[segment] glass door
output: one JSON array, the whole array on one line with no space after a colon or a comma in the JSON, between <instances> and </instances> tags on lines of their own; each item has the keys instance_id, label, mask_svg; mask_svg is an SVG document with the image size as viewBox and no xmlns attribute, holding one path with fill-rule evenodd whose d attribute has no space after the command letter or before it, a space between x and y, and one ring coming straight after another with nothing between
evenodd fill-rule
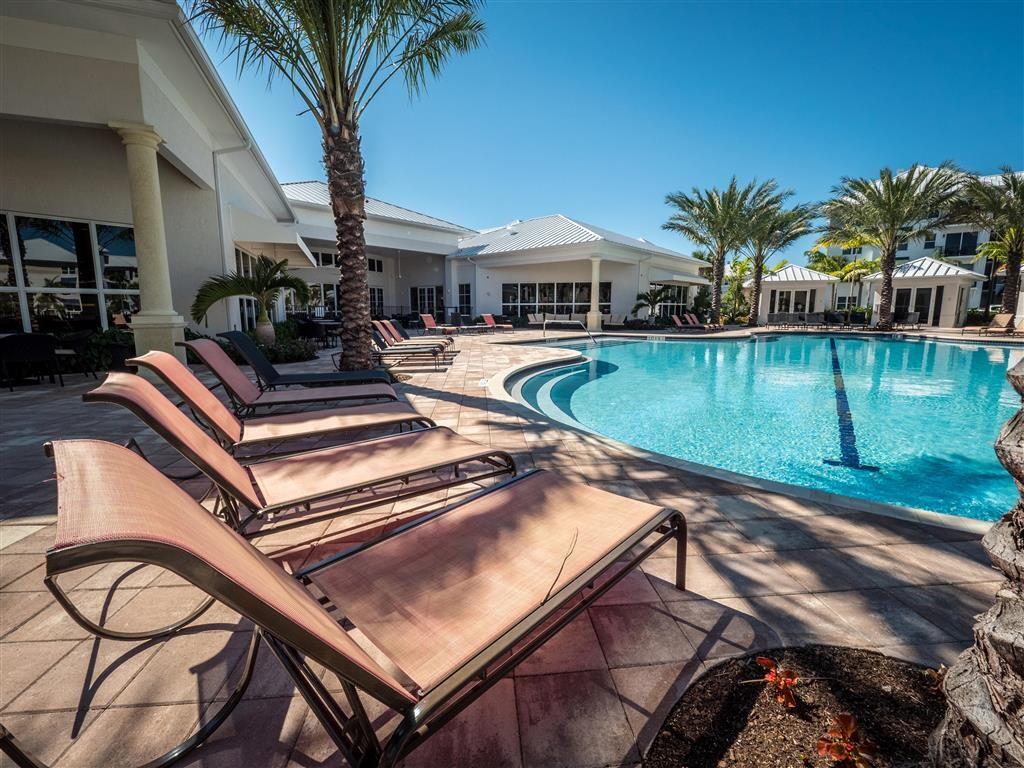
<instances>
[{"instance_id":1,"label":"glass door","mask_svg":"<svg viewBox=\"0 0 1024 768\"><path fill-rule=\"evenodd\" d=\"M912 290L908 288L902 288L896 290L895 300L893 308L893 319L898 322L905 320L910 306Z\"/></svg>"}]
</instances>

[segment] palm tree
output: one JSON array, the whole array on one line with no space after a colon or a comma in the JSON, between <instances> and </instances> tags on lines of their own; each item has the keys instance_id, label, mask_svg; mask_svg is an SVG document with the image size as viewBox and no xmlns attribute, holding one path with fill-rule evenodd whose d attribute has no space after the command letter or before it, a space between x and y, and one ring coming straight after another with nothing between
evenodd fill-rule
<instances>
[{"instance_id":1,"label":"palm tree","mask_svg":"<svg viewBox=\"0 0 1024 768\"><path fill-rule=\"evenodd\" d=\"M756 326L758 316L763 277L767 259L811 232L816 209L808 205L798 205L790 209L784 208L784 202L795 193L789 190L779 192L775 180L769 180L756 189L751 196L743 248L750 260L752 275L752 285L749 303L748 326Z\"/></svg>"},{"instance_id":2,"label":"palm tree","mask_svg":"<svg viewBox=\"0 0 1024 768\"><path fill-rule=\"evenodd\" d=\"M728 284L723 301L728 313L728 317L731 322L735 322L741 315L753 305L748 303L743 291L744 284L752 270L752 259L742 257L735 257L730 264Z\"/></svg>"},{"instance_id":3,"label":"palm tree","mask_svg":"<svg viewBox=\"0 0 1024 768\"><path fill-rule=\"evenodd\" d=\"M253 264L251 276L234 272L208 279L199 289L191 309L191 316L196 323L201 322L215 302L238 296L252 296L256 301L259 309L255 334L260 342L269 346L275 343L276 337L273 325L269 317L269 309L277 300L282 290L294 290L299 303L309 302L309 287L304 280L287 272L287 260L276 262L264 255L259 255Z\"/></svg>"},{"instance_id":4,"label":"palm tree","mask_svg":"<svg viewBox=\"0 0 1024 768\"><path fill-rule=\"evenodd\" d=\"M371 336L364 233L365 207L364 163L360 145L359 124L368 105L393 78L401 76L411 94L419 93L452 56L469 52L483 41L484 23L475 15L481 0L189 0L204 30L221 34L242 68L250 67L287 80L321 129L324 163L335 222L338 254L336 263L342 274L340 288L342 349L340 363L344 370L371 366Z\"/></svg>"},{"instance_id":5,"label":"palm tree","mask_svg":"<svg viewBox=\"0 0 1024 768\"><path fill-rule=\"evenodd\" d=\"M821 230L822 236L817 245L824 247L833 246L850 247L873 246L880 251L882 280L877 328L889 331L892 327L893 274L897 249L902 242L923 238L924 234L952 221L952 210L965 175L948 162L934 169L916 164L906 171L897 174L888 168L881 169L878 179L844 177L832 191L832 198L822 206L822 213L828 220Z\"/></svg>"},{"instance_id":6,"label":"palm tree","mask_svg":"<svg viewBox=\"0 0 1024 768\"><path fill-rule=\"evenodd\" d=\"M636 317L639 311L646 308L650 310L650 317L653 318L657 309L658 305L668 300L672 296L673 290L667 286L656 286L652 285L647 291L637 294L636 299L636 303L630 312Z\"/></svg>"},{"instance_id":7,"label":"palm tree","mask_svg":"<svg viewBox=\"0 0 1024 768\"><path fill-rule=\"evenodd\" d=\"M735 175L725 190L714 189L700 190L694 187L690 193L678 192L666 196L666 203L676 210L662 228L681 234L700 246L710 251L712 267L711 310L711 321L716 323L720 321L722 287L725 264L728 254L739 249L744 240L747 205L755 186L752 182L740 188Z\"/></svg>"},{"instance_id":8,"label":"palm tree","mask_svg":"<svg viewBox=\"0 0 1024 768\"><path fill-rule=\"evenodd\" d=\"M960 211L964 216L964 220L992 232L990 243L980 246L993 254L1001 256L1006 267L1004 288L1002 298L1002 313L1015 313L1020 286L1021 263L1024 258L1024 173L1016 173L1008 166L1003 168L998 182L992 183L972 176L964 186L964 204ZM996 265L994 263L990 282L990 297L995 278Z\"/></svg>"},{"instance_id":9,"label":"palm tree","mask_svg":"<svg viewBox=\"0 0 1024 768\"><path fill-rule=\"evenodd\" d=\"M830 275L836 275L847 266L848 263L845 258L840 255L828 254L826 250L818 248L806 252L808 257L807 266L811 269Z\"/></svg>"},{"instance_id":10,"label":"palm tree","mask_svg":"<svg viewBox=\"0 0 1024 768\"><path fill-rule=\"evenodd\" d=\"M838 273L834 273L842 282L855 283L859 284L864 278L881 270L881 261L878 259L858 259L846 264ZM857 304L859 305L861 297L860 292L860 287L858 286ZM847 308L846 312L849 316L849 302L847 302Z\"/></svg>"}]
</instances>

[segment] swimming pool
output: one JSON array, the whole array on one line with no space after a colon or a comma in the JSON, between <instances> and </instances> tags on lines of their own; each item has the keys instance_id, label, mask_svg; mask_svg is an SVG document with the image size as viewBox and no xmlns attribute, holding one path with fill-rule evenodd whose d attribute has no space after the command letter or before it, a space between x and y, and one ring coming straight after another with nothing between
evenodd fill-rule
<instances>
[{"instance_id":1,"label":"swimming pool","mask_svg":"<svg viewBox=\"0 0 1024 768\"><path fill-rule=\"evenodd\" d=\"M1017 496L1013 481L997 461L992 446L1002 424L1020 407L1020 400L1005 379L1006 370L1024 355L1024 350L917 339L790 334L739 340L637 341L614 340L560 345L581 350L589 362L541 372L516 385L519 398L549 416L651 451L747 475L870 500L984 520L995 520L1012 506Z\"/></svg>"}]
</instances>

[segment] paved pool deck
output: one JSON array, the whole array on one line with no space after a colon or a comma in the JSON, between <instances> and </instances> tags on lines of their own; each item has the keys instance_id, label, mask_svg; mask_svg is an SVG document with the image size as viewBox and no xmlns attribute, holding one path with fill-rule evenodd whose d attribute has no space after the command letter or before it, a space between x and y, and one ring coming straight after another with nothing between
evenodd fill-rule
<instances>
[{"instance_id":1,"label":"paved pool deck","mask_svg":"<svg viewBox=\"0 0 1024 768\"><path fill-rule=\"evenodd\" d=\"M690 683L722 659L780 645L823 643L863 647L930 665L949 663L970 643L972 617L987 608L998 586L996 572L988 566L976 533L907 521L763 491L641 458L522 409L496 394L490 383L499 372L558 354L547 348L507 344L539 338L539 331L521 331L513 335L461 337L455 362L442 371L416 371L399 387L402 397L424 414L472 439L511 451L521 468L548 468L565 477L683 511L690 527L687 592L672 587L673 549L665 547L405 761L408 766L579 768L639 765L667 712ZM31 750L51 765L77 768L139 765L183 739L218 703L237 672L251 627L228 609L216 606L194 625L169 641L131 643L96 640L70 621L43 586L43 559L54 536L55 487L41 443L56 438L138 439L153 463L171 473L187 469L178 456L125 410L80 401L95 382L74 374L63 388L47 384L0 392L0 721ZM245 699L215 736L181 765L295 768L344 765L292 684L269 654L263 654ZM82 610L119 628L155 627L196 605L201 596L193 587L157 569L110 565L70 575L63 583ZM268 552L315 546L328 534L327 525L260 541ZM382 730L395 720L380 706L370 710ZM296 368L328 368L328 354ZM206 484L191 480L184 486L198 496ZM380 514L407 513L410 505Z\"/></svg>"}]
</instances>

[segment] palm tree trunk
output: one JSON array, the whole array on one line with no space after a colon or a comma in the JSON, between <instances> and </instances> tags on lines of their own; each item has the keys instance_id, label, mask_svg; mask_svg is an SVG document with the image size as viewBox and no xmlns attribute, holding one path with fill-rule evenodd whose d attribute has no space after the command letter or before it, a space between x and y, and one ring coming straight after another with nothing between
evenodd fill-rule
<instances>
[{"instance_id":1,"label":"palm tree trunk","mask_svg":"<svg viewBox=\"0 0 1024 768\"><path fill-rule=\"evenodd\" d=\"M339 366L343 370L372 368L369 295L366 273L365 241L364 237L365 199L364 167L357 126L345 126L337 135L327 133L324 140L324 160L336 229L337 249L336 264L341 273L339 292L341 323L340 335L342 347Z\"/></svg>"},{"instance_id":2,"label":"palm tree trunk","mask_svg":"<svg viewBox=\"0 0 1024 768\"><path fill-rule=\"evenodd\" d=\"M1009 248L1007 253L1004 288L1002 299L1002 312L1016 314L1020 284L1020 273L1023 254L1017 248ZM995 278L995 265L993 265L993 274L991 279L990 288L994 286Z\"/></svg>"},{"instance_id":3,"label":"palm tree trunk","mask_svg":"<svg viewBox=\"0 0 1024 768\"><path fill-rule=\"evenodd\" d=\"M881 262L882 282L880 293L879 316L875 326L880 330L892 330L893 273L895 268L895 249L887 249L882 252Z\"/></svg>"},{"instance_id":4,"label":"palm tree trunk","mask_svg":"<svg viewBox=\"0 0 1024 768\"><path fill-rule=\"evenodd\" d=\"M987 532L981 543L1003 581L991 609L979 616L973 630L974 644L963 652L945 676L943 688L947 702L946 716L932 735L930 744L933 764L939 768L1007 768L1024 765L1024 720L1021 716L1021 703L1024 699L1024 495L1024 491L1015 506ZM1024 411L1020 410L1005 424L995 444L996 454L1020 490L1024 488ZM1019 396L1024 397L1024 363L1019 363L1007 373L1007 377Z\"/></svg>"},{"instance_id":5,"label":"palm tree trunk","mask_svg":"<svg viewBox=\"0 0 1024 768\"><path fill-rule=\"evenodd\" d=\"M724 274L725 258L725 252L720 253L716 253L713 260L712 271L711 322L715 324L720 323L721 309L722 287Z\"/></svg>"},{"instance_id":6,"label":"palm tree trunk","mask_svg":"<svg viewBox=\"0 0 1024 768\"><path fill-rule=\"evenodd\" d=\"M748 327L756 327L758 324L759 312L759 305L761 294L763 271L764 264L762 260L755 258L753 269L752 284L750 300L750 306L747 323Z\"/></svg>"}]
</instances>

